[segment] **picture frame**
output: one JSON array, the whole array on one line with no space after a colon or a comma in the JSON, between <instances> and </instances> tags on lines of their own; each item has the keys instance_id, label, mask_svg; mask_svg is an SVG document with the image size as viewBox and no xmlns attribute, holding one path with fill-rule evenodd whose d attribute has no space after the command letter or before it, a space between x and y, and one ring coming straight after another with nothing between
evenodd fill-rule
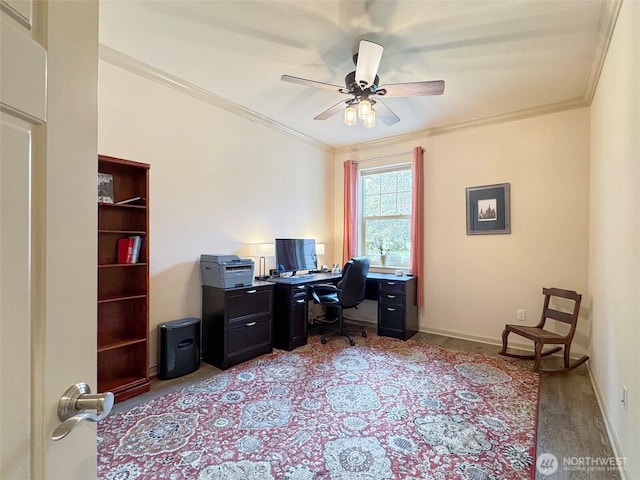
<instances>
[{"instance_id":1,"label":"picture frame","mask_svg":"<svg viewBox=\"0 0 640 480\"><path fill-rule=\"evenodd\" d=\"M113 177L111 174L101 173L99 171L97 180L98 194L98 202L103 203L114 204L113 181Z\"/></svg>"},{"instance_id":2,"label":"picture frame","mask_svg":"<svg viewBox=\"0 0 640 480\"><path fill-rule=\"evenodd\" d=\"M507 234L511 234L510 207L510 183L502 183L500 184L486 185L466 188L466 219L467 235Z\"/></svg>"}]
</instances>

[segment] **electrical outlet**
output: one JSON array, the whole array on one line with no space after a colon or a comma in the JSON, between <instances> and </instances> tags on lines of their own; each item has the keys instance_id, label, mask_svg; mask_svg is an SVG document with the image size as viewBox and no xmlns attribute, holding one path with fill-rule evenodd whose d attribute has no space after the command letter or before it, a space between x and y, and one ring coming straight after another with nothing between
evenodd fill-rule
<instances>
[{"instance_id":1,"label":"electrical outlet","mask_svg":"<svg viewBox=\"0 0 640 480\"><path fill-rule=\"evenodd\" d=\"M517 312L517 320L520 321L525 321L526 317L526 313L525 309L518 309Z\"/></svg>"},{"instance_id":2,"label":"electrical outlet","mask_svg":"<svg viewBox=\"0 0 640 480\"><path fill-rule=\"evenodd\" d=\"M622 398L621 400L624 406L625 411L627 409L628 399L628 393L626 385L623 385L622 388Z\"/></svg>"}]
</instances>

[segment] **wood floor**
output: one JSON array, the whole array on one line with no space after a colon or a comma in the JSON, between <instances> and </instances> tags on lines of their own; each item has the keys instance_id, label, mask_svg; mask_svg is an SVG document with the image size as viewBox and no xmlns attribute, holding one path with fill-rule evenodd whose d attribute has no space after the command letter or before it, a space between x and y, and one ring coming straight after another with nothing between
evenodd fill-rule
<instances>
[{"instance_id":1,"label":"wood floor","mask_svg":"<svg viewBox=\"0 0 640 480\"><path fill-rule=\"evenodd\" d=\"M607 459L614 456L586 364L563 375L541 375L541 382L538 427L537 454L551 453L558 459L559 465L558 470L551 475L543 475L537 472L536 480L590 480L621 479L620 474L616 471L597 470L578 465L594 458ZM500 347L496 346L419 332L413 339L455 350L478 353L498 357ZM545 366L555 367L562 365L562 359L554 357L543 360ZM499 357L529 367L532 362Z\"/></svg>"},{"instance_id":2,"label":"wood floor","mask_svg":"<svg viewBox=\"0 0 640 480\"><path fill-rule=\"evenodd\" d=\"M558 459L558 470L549 476L536 472L536 480L604 480L621 478L619 471L610 471L602 467L585 466L589 461L593 465L593 459L608 459L614 456L586 365L584 365L568 373L560 375L541 375L541 384L537 446L537 454L551 453ZM201 368L194 373L175 379L165 381L153 379L150 392L120 403L113 407L113 412L125 411L141 403L193 382L220 372L220 370L203 362ZM485 354L491 356L498 356L499 347L492 345L419 332L411 340L438 345L448 349ZM529 367L529 362L511 359L506 359ZM549 362L562 361L557 358L543 360Z\"/></svg>"}]
</instances>

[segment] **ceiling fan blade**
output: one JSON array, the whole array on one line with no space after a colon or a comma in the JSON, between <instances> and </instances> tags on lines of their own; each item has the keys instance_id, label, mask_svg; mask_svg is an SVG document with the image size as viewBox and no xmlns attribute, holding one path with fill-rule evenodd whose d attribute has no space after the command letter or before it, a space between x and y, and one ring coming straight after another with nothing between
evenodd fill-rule
<instances>
[{"instance_id":1,"label":"ceiling fan blade","mask_svg":"<svg viewBox=\"0 0 640 480\"><path fill-rule=\"evenodd\" d=\"M366 40L360 40L359 49L357 58L355 79L359 86L364 89L373 85L376 77L383 51L383 46Z\"/></svg>"},{"instance_id":2,"label":"ceiling fan blade","mask_svg":"<svg viewBox=\"0 0 640 480\"><path fill-rule=\"evenodd\" d=\"M327 119L345 109L350 100L344 100L339 102L333 106L316 116L313 120L323 120Z\"/></svg>"},{"instance_id":3,"label":"ceiling fan blade","mask_svg":"<svg viewBox=\"0 0 640 480\"><path fill-rule=\"evenodd\" d=\"M375 103L373 105L373 109L376 113L376 117L380 119L388 126L391 126L401 120L388 106L378 99L374 99Z\"/></svg>"},{"instance_id":4,"label":"ceiling fan blade","mask_svg":"<svg viewBox=\"0 0 640 480\"><path fill-rule=\"evenodd\" d=\"M341 86L320 82L301 78L288 75L282 75L280 80L288 82L307 86L324 89L326 90L337 91L341 93L349 93L348 90Z\"/></svg>"},{"instance_id":5,"label":"ceiling fan blade","mask_svg":"<svg viewBox=\"0 0 640 480\"><path fill-rule=\"evenodd\" d=\"M441 95L444 91L445 83L441 80L436 81L427 81L419 82L401 83L385 85L378 88L374 94L387 97L418 96L433 95Z\"/></svg>"}]
</instances>

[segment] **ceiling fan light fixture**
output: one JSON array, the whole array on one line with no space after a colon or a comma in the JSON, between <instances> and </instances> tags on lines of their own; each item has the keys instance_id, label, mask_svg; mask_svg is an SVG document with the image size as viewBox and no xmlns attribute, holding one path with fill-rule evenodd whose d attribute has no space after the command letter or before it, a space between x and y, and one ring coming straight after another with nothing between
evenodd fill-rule
<instances>
[{"instance_id":1,"label":"ceiling fan light fixture","mask_svg":"<svg viewBox=\"0 0 640 480\"><path fill-rule=\"evenodd\" d=\"M354 126L356 123L357 116L356 109L352 104L349 104L346 108L344 114L344 121L345 125L350 126Z\"/></svg>"},{"instance_id":2,"label":"ceiling fan light fixture","mask_svg":"<svg viewBox=\"0 0 640 480\"><path fill-rule=\"evenodd\" d=\"M358 114L359 118L364 120L369 116L372 111L372 108L371 103L367 98L360 100L359 104L358 105Z\"/></svg>"},{"instance_id":3,"label":"ceiling fan light fixture","mask_svg":"<svg viewBox=\"0 0 640 480\"><path fill-rule=\"evenodd\" d=\"M377 73L381 58L384 49L382 45L366 40L360 40L358 52L352 57L357 68L345 76L344 86L331 84L288 75L282 75L281 80L288 82L332 91L349 96L349 99L340 101L314 117L313 120L325 120L338 114L344 108L344 123L348 126L356 125L358 117L363 120L367 129L375 126L377 114L373 113L374 107L380 114L380 118L387 127L395 124L401 120L393 111L379 99L383 97L411 97L416 96L439 95L443 94L445 85L443 80L387 84L380 86L380 80Z\"/></svg>"},{"instance_id":4,"label":"ceiling fan light fixture","mask_svg":"<svg viewBox=\"0 0 640 480\"><path fill-rule=\"evenodd\" d=\"M371 110L369 114L364 118L364 126L368 128L372 128L375 127L376 119L375 111Z\"/></svg>"}]
</instances>

